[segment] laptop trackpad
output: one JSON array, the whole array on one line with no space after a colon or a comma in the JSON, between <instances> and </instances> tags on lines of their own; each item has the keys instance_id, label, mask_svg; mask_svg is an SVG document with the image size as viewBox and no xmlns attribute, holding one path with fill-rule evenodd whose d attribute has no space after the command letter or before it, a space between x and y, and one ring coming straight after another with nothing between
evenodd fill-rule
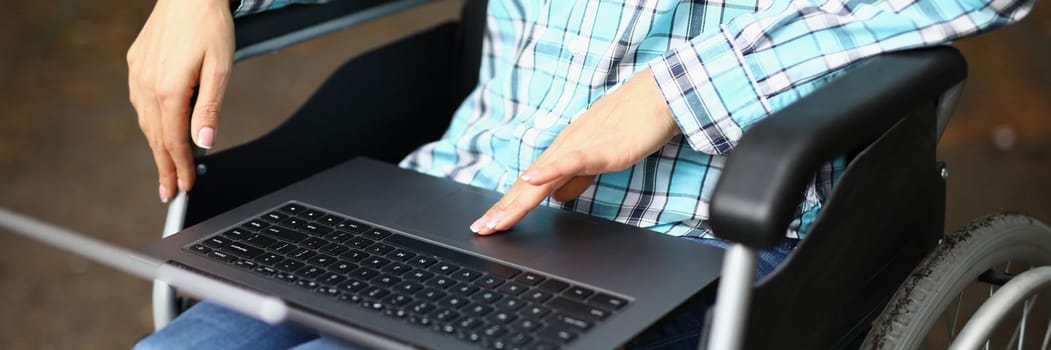
<instances>
[{"instance_id":1,"label":"laptop trackpad","mask_svg":"<svg viewBox=\"0 0 1051 350\"><path fill-rule=\"evenodd\" d=\"M491 236L479 236L469 231L469 226L490 208L499 199L498 194L465 189L453 193L422 207L417 211L406 215L398 222L404 225L403 230L427 238L500 259L539 268L543 266L559 267L565 271L567 266L586 269L581 260L610 265L607 253L622 248L630 248L630 235L602 234L600 219L581 214L543 206L532 211L509 231L497 233Z\"/></svg>"}]
</instances>

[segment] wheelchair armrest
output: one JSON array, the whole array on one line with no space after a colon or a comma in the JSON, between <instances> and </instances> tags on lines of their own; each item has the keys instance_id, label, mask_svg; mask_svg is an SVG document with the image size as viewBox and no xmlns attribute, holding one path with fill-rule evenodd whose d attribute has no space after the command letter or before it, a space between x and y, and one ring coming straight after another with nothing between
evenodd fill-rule
<instances>
[{"instance_id":1,"label":"wheelchair armrest","mask_svg":"<svg viewBox=\"0 0 1051 350\"><path fill-rule=\"evenodd\" d=\"M290 5L280 9L242 17L235 19L235 31L236 51L234 60L238 61L266 53L270 53L295 44L338 31L344 30L354 25L395 13L412 7L430 2L432 0L335 0L322 4L300 5Z\"/></svg>"},{"instance_id":2,"label":"wheelchair armrest","mask_svg":"<svg viewBox=\"0 0 1051 350\"><path fill-rule=\"evenodd\" d=\"M744 134L736 149L731 152L713 194L711 206L711 225L715 235L723 239L742 243L757 249L771 248L782 239L809 182L822 164L840 155L848 154L871 143L910 112L922 104L938 100L946 91L962 82L966 76L966 64L959 52L950 46L883 54L868 60L804 98L759 122Z\"/></svg>"}]
</instances>

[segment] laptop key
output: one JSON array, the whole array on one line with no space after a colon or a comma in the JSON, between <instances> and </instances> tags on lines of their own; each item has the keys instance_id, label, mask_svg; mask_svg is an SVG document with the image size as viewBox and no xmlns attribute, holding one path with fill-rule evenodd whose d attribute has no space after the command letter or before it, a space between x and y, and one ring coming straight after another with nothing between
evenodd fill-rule
<instances>
[{"instance_id":1,"label":"laptop key","mask_svg":"<svg viewBox=\"0 0 1051 350\"><path fill-rule=\"evenodd\" d=\"M299 261L294 260L290 259L286 259L274 265L274 267L280 270L291 272L299 269L305 266L305 264Z\"/></svg>"},{"instance_id":2,"label":"laptop key","mask_svg":"<svg viewBox=\"0 0 1051 350\"><path fill-rule=\"evenodd\" d=\"M511 311L515 311L523 307L526 303L520 299L512 297L508 297L498 301L494 304L499 308Z\"/></svg>"},{"instance_id":3,"label":"laptop key","mask_svg":"<svg viewBox=\"0 0 1051 350\"><path fill-rule=\"evenodd\" d=\"M484 323L477 318L472 317L468 317L462 319L456 323L457 327L463 330L472 330L482 325Z\"/></svg>"},{"instance_id":4,"label":"laptop key","mask_svg":"<svg viewBox=\"0 0 1051 350\"><path fill-rule=\"evenodd\" d=\"M357 280L351 280L339 286L340 289L345 291L355 293L365 288L369 285L363 281Z\"/></svg>"},{"instance_id":5,"label":"laptop key","mask_svg":"<svg viewBox=\"0 0 1051 350\"><path fill-rule=\"evenodd\" d=\"M300 242L300 246L312 249L318 249L324 246L329 244L328 242L320 238L316 237L310 237Z\"/></svg>"},{"instance_id":6,"label":"laptop key","mask_svg":"<svg viewBox=\"0 0 1051 350\"><path fill-rule=\"evenodd\" d=\"M421 299L428 301L436 301L446 296L446 294L440 291L433 289L428 288L421 291L415 294L415 297Z\"/></svg>"},{"instance_id":7,"label":"laptop key","mask_svg":"<svg viewBox=\"0 0 1051 350\"><path fill-rule=\"evenodd\" d=\"M480 289L476 286L470 284L462 283L448 290L454 294L455 294L467 297L479 290Z\"/></svg>"},{"instance_id":8,"label":"laptop key","mask_svg":"<svg viewBox=\"0 0 1051 350\"><path fill-rule=\"evenodd\" d=\"M408 316L409 314L408 312L402 309L388 309L383 313L386 315L397 318L404 318Z\"/></svg>"},{"instance_id":9,"label":"laptop key","mask_svg":"<svg viewBox=\"0 0 1051 350\"><path fill-rule=\"evenodd\" d=\"M359 262L365 258L369 257L370 255L361 251L357 250L351 250L348 252L341 255L340 254L340 258L353 262Z\"/></svg>"},{"instance_id":10,"label":"laptop key","mask_svg":"<svg viewBox=\"0 0 1051 350\"><path fill-rule=\"evenodd\" d=\"M482 304L477 303L473 303L465 307L463 311L470 316L480 317L484 316L488 314L494 310L493 308Z\"/></svg>"},{"instance_id":11,"label":"laptop key","mask_svg":"<svg viewBox=\"0 0 1051 350\"><path fill-rule=\"evenodd\" d=\"M581 301L594 294L594 291L583 287L577 286L572 286L562 294L571 298L576 299Z\"/></svg>"},{"instance_id":12,"label":"laptop key","mask_svg":"<svg viewBox=\"0 0 1051 350\"><path fill-rule=\"evenodd\" d=\"M363 234L363 236L377 240L380 240L387 237L387 236L391 235L391 232L386 230L378 229L373 229Z\"/></svg>"},{"instance_id":13,"label":"laptop key","mask_svg":"<svg viewBox=\"0 0 1051 350\"><path fill-rule=\"evenodd\" d=\"M312 290L317 289L321 285L316 282L309 280L300 279L295 282L296 285L305 289L309 289Z\"/></svg>"},{"instance_id":14,"label":"laptop key","mask_svg":"<svg viewBox=\"0 0 1051 350\"><path fill-rule=\"evenodd\" d=\"M200 244L196 244L192 246L191 245L190 250L196 253L203 255L207 255L212 249Z\"/></svg>"},{"instance_id":15,"label":"laptop key","mask_svg":"<svg viewBox=\"0 0 1051 350\"><path fill-rule=\"evenodd\" d=\"M491 322L489 323L507 324L518 318L512 312L502 311L498 311L493 313L486 317L486 321Z\"/></svg>"},{"instance_id":16,"label":"laptop key","mask_svg":"<svg viewBox=\"0 0 1051 350\"><path fill-rule=\"evenodd\" d=\"M519 311L520 314L527 317L537 318L538 319L543 317L549 313L550 309L546 307L537 305L531 305L526 307Z\"/></svg>"},{"instance_id":17,"label":"laptop key","mask_svg":"<svg viewBox=\"0 0 1051 350\"><path fill-rule=\"evenodd\" d=\"M415 254L405 250L398 249L386 255L386 257L399 261L404 262L411 258L415 256Z\"/></svg>"},{"instance_id":18,"label":"laptop key","mask_svg":"<svg viewBox=\"0 0 1051 350\"><path fill-rule=\"evenodd\" d=\"M433 304L425 301L416 301L408 306L407 309L414 313L418 315L425 315L436 308Z\"/></svg>"},{"instance_id":19,"label":"laptop key","mask_svg":"<svg viewBox=\"0 0 1051 350\"><path fill-rule=\"evenodd\" d=\"M223 233L223 235L234 239L244 239L249 237L252 235L251 231L246 230L242 228L235 228L227 231Z\"/></svg>"},{"instance_id":20,"label":"laptop key","mask_svg":"<svg viewBox=\"0 0 1051 350\"><path fill-rule=\"evenodd\" d=\"M207 254L208 257L224 262L229 263L237 260L237 257L227 253L220 251L212 251Z\"/></svg>"},{"instance_id":21,"label":"laptop key","mask_svg":"<svg viewBox=\"0 0 1051 350\"><path fill-rule=\"evenodd\" d=\"M350 247L360 249L365 249L374 243L374 241L361 237L356 237L344 243Z\"/></svg>"},{"instance_id":22,"label":"laptop key","mask_svg":"<svg viewBox=\"0 0 1051 350\"><path fill-rule=\"evenodd\" d=\"M353 271L350 275L355 278L360 279L364 281L367 281L380 274L380 273L374 270L364 267L358 269Z\"/></svg>"},{"instance_id":23,"label":"laptop key","mask_svg":"<svg viewBox=\"0 0 1051 350\"><path fill-rule=\"evenodd\" d=\"M334 264L328 267L328 268L337 273L344 274L358 267L356 265L346 261L339 261Z\"/></svg>"},{"instance_id":24,"label":"laptop key","mask_svg":"<svg viewBox=\"0 0 1051 350\"><path fill-rule=\"evenodd\" d=\"M303 206L299 204L291 203L280 208L279 210L286 213L295 215L307 209Z\"/></svg>"},{"instance_id":25,"label":"laptop key","mask_svg":"<svg viewBox=\"0 0 1051 350\"><path fill-rule=\"evenodd\" d=\"M489 325L483 328L481 332L484 336L492 338L496 338L507 334L508 330L504 327L500 325L494 325Z\"/></svg>"},{"instance_id":26,"label":"laptop key","mask_svg":"<svg viewBox=\"0 0 1051 350\"><path fill-rule=\"evenodd\" d=\"M459 269L456 265L446 262L439 262L428 269L429 271L434 272L439 274L443 274L447 275Z\"/></svg>"},{"instance_id":27,"label":"laptop key","mask_svg":"<svg viewBox=\"0 0 1051 350\"><path fill-rule=\"evenodd\" d=\"M527 334L521 333L513 333L504 339L508 343L513 347L519 347L527 345L533 341L533 338Z\"/></svg>"},{"instance_id":28,"label":"laptop key","mask_svg":"<svg viewBox=\"0 0 1051 350\"><path fill-rule=\"evenodd\" d=\"M239 242L234 242L220 248L221 251L243 258L251 259L263 254L265 252L261 249L255 248Z\"/></svg>"},{"instance_id":29,"label":"laptop key","mask_svg":"<svg viewBox=\"0 0 1051 350\"><path fill-rule=\"evenodd\" d=\"M552 293L556 293L560 292L568 287L569 285L568 283L552 279L547 279L549 280L544 281L536 287L540 289Z\"/></svg>"},{"instance_id":30,"label":"laptop key","mask_svg":"<svg viewBox=\"0 0 1051 350\"><path fill-rule=\"evenodd\" d=\"M371 227L362 223L349 219L335 226L336 229L358 234L362 233L372 228Z\"/></svg>"},{"instance_id":31,"label":"laptop key","mask_svg":"<svg viewBox=\"0 0 1051 350\"><path fill-rule=\"evenodd\" d=\"M273 276L278 279L287 282L292 283L298 280L299 280L299 278L290 273L283 272L279 272L273 275Z\"/></svg>"},{"instance_id":32,"label":"laptop key","mask_svg":"<svg viewBox=\"0 0 1051 350\"><path fill-rule=\"evenodd\" d=\"M541 303L552 297L552 294L540 290L534 289L523 294L524 299L528 301L537 303Z\"/></svg>"},{"instance_id":33,"label":"laptop key","mask_svg":"<svg viewBox=\"0 0 1051 350\"><path fill-rule=\"evenodd\" d=\"M490 304L502 298L503 296L494 291L488 290L482 290L472 296L472 299L479 302L486 303Z\"/></svg>"},{"instance_id":34,"label":"laptop key","mask_svg":"<svg viewBox=\"0 0 1051 350\"><path fill-rule=\"evenodd\" d=\"M430 280L426 282L427 285L441 289L447 288L455 284L456 282L450 278L441 276Z\"/></svg>"},{"instance_id":35,"label":"laptop key","mask_svg":"<svg viewBox=\"0 0 1051 350\"><path fill-rule=\"evenodd\" d=\"M234 265L245 269L252 270L259 266L259 264L249 260L245 260L241 259L243 260L237 260L234 264Z\"/></svg>"},{"instance_id":36,"label":"laptop key","mask_svg":"<svg viewBox=\"0 0 1051 350\"><path fill-rule=\"evenodd\" d=\"M336 243L332 243L319 249L320 252L333 255L339 255L349 250L349 248Z\"/></svg>"},{"instance_id":37,"label":"laptop key","mask_svg":"<svg viewBox=\"0 0 1051 350\"><path fill-rule=\"evenodd\" d=\"M310 258L305 262L318 266L325 267L335 262L337 258L327 255L323 254L319 254L315 256Z\"/></svg>"},{"instance_id":38,"label":"laptop key","mask_svg":"<svg viewBox=\"0 0 1051 350\"><path fill-rule=\"evenodd\" d=\"M383 275L373 279L371 282L376 285L383 286L381 287L389 288L401 282L399 278L387 275Z\"/></svg>"},{"instance_id":39,"label":"laptop key","mask_svg":"<svg viewBox=\"0 0 1051 350\"><path fill-rule=\"evenodd\" d=\"M383 271L390 273L394 275L400 275L407 272L412 269L409 265L399 263L391 263L383 267Z\"/></svg>"},{"instance_id":40,"label":"laptop key","mask_svg":"<svg viewBox=\"0 0 1051 350\"><path fill-rule=\"evenodd\" d=\"M268 265L272 265L285 259L281 256L276 254L271 253L267 253L255 259L260 263Z\"/></svg>"},{"instance_id":41,"label":"laptop key","mask_svg":"<svg viewBox=\"0 0 1051 350\"><path fill-rule=\"evenodd\" d=\"M581 303L576 301L561 297L556 297L546 303L547 306L570 315L578 316L586 319L595 320L601 320L609 316L609 311Z\"/></svg>"},{"instance_id":42,"label":"laptop key","mask_svg":"<svg viewBox=\"0 0 1051 350\"><path fill-rule=\"evenodd\" d=\"M380 257L373 256L362 261L361 264L367 266L378 269L390 263L390 260Z\"/></svg>"},{"instance_id":43,"label":"laptop key","mask_svg":"<svg viewBox=\"0 0 1051 350\"><path fill-rule=\"evenodd\" d=\"M328 215L318 220L318 222L328 226L335 226L342 223L348 219L346 219L336 215Z\"/></svg>"},{"instance_id":44,"label":"laptop key","mask_svg":"<svg viewBox=\"0 0 1051 350\"><path fill-rule=\"evenodd\" d=\"M269 276L273 275L278 272L278 271L268 266L260 266L252 270L255 272L262 275Z\"/></svg>"},{"instance_id":45,"label":"laptop key","mask_svg":"<svg viewBox=\"0 0 1051 350\"><path fill-rule=\"evenodd\" d=\"M404 293L409 294L413 294L425 288L420 284L408 281L404 281L394 287L395 290Z\"/></svg>"},{"instance_id":46,"label":"laptop key","mask_svg":"<svg viewBox=\"0 0 1051 350\"><path fill-rule=\"evenodd\" d=\"M266 221L272 223L277 223L286 220L289 216L286 214L281 213L277 211L273 211L260 217L261 220Z\"/></svg>"},{"instance_id":47,"label":"laptop key","mask_svg":"<svg viewBox=\"0 0 1051 350\"><path fill-rule=\"evenodd\" d=\"M468 299L459 296L451 295L443 299L438 302L439 305L454 309L457 309L469 303Z\"/></svg>"},{"instance_id":48,"label":"laptop key","mask_svg":"<svg viewBox=\"0 0 1051 350\"><path fill-rule=\"evenodd\" d=\"M254 219L242 224L242 227L252 231L258 231L266 228L270 226L270 224L266 222L261 220L256 220Z\"/></svg>"},{"instance_id":49,"label":"laptop key","mask_svg":"<svg viewBox=\"0 0 1051 350\"><path fill-rule=\"evenodd\" d=\"M295 217L291 217L277 224L287 228L295 229L302 225L306 223L306 220L299 218Z\"/></svg>"},{"instance_id":50,"label":"laptop key","mask_svg":"<svg viewBox=\"0 0 1051 350\"><path fill-rule=\"evenodd\" d=\"M342 243L354 237L351 233L344 231L335 231L325 236L327 240L337 243Z\"/></svg>"},{"instance_id":51,"label":"laptop key","mask_svg":"<svg viewBox=\"0 0 1051 350\"><path fill-rule=\"evenodd\" d=\"M323 294L335 297L339 296L340 293L339 290L333 287L328 287L322 286L317 288L314 290L320 294Z\"/></svg>"},{"instance_id":52,"label":"laptop key","mask_svg":"<svg viewBox=\"0 0 1051 350\"><path fill-rule=\"evenodd\" d=\"M404 275L404 278L418 282L425 282L435 275L431 273L423 270L416 269Z\"/></svg>"},{"instance_id":53,"label":"laptop key","mask_svg":"<svg viewBox=\"0 0 1051 350\"><path fill-rule=\"evenodd\" d=\"M524 332L529 332L534 330L543 325L538 319L528 317L524 317L514 322L509 326L512 328Z\"/></svg>"},{"instance_id":54,"label":"laptop key","mask_svg":"<svg viewBox=\"0 0 1051 350\"><path fill-rule=\"evenodd\" d=\"M436 263L437 261L436 259L424 256L419 256L410 259L409 264L422 268L426 268Z\"/></svg>"},{"instance_id":55,"label":"laptop key","mask_svg":"<svg viewBox=\"0 0 1051 350\"><path fill-rule=\"evenodd\" d=\"M337 285L343 281L347 278L337 273L329 272L321 277L318 282L328 285Z\"/></svg>"},{"instance_id":56,"label":"laptop key","mask_svg":"<svg viewBox=\"0 0 1051 350\"><path fill-rule=\"evenodd\" d=\"M267 236L259 234L254 235L249 237L243 241L243 242L258 248L266 248L272 245L277 242L275 239L267 237Z\"/></svg>"},{"instance_id":57,"label":"laptop key","mask_svg":"<svg viewBox=\"0 0 1051 350\"><path fill-rule=\"evenodd\" d=\"M509 294L513 295L517 295L521 294L526 291L528 287L514 282L510 282L505 284L498 288L499 291Z\"/></svg>"},{"instance_id":58,"label":"laptop key","mask_svg":"<svg viewBox=\"0 0 1051 350\"><path fill-rule=\"evenodd\" d=\"M431 316L435 321L442 322L451 322L455 320L460 317L460 314L452 310L443 308L437 311Z\"/></svg>"},{"instance_id":59,"label":"laptop key","mask_svg":"<svg viewBox=\"0 0 1051 350\"><path fill-rule=\"evenodd\" d=\"M575 327L579 331L583 332L591 328L594 322L573 316L559 313L555 313L545 319L546 322L550 324L561 324L571 326L571 328Z\"/></svg>"},{"instance_id":60,"label":"laptop key","mask_svg":"<svg viewBox=\"0 0 1051 350\"><path fill-rule=\"evenodd\" d=\"M280 227L268 227L260 232L270 236L288 242L297 243L308 237L307 235L288 229Z\"/></svg>"},{"instance_id":61,"label":"laptop key","mask_svg":"<svg viewBox=\"0 0 1051 350\"><path fill-rule=\"evenodd\" d=\"M338 298L339 300L352 304L356 305L364 300L359 295L346 293L342 293Z\"/></svg>"},{"instance_id":62,"label":"laptop key","mask_svg":"<svg viewBox=\"0 0 1051 350\"><path fill-rule=\"evenodd\" d=\"M577 334L566 326L554 324L556 325L549 325L537 332L538 336L551 340L563 343L567 343L576 338Z\"/></svg>"},{"instance_id":63,"label":"laptop key","mask_svg":"<svg viewBox=\"0 0 1051 350\"><path fill-rule=\"evenodd\" d=\"M504 283L504 280L500 278L492 276L484 276L475 281L475 283L483 287L493 289L491 288L495 288Z\"/></svg>"},{"instance_id":64,"label":"laptop key","mask_svg":"<svg viewBox=\"0 0 1051 350\"><path fill-rule=\"evenodd\" d=\"M230 243L232 241L227 238L219 236L215 236L205 240L200 243L204 245L213 248L218 248Z\"/></svg>"},{"instance_id":65,"label":"laptop key","mask_svg":"<svg viewBox=\"0 0 1051 350\"><path fill-rule=\"evenodd\" d=\"M515 278L515 281L522 284L530 286L534 286L546 279L539 275L529 272L521 274Z\"/></svg>"},{"instance_id":66,"label":"laptop key","mask_svg":"<svg viewBox=\"0 0 1051 350\"><path fill-rule=\"evenodd\" d=\"M629 302L627 300L604 293L600 292L585 301L590 305L605 309L612 310L618 310L624 306Z\"/></svg>"},{"instance_id":67,"label":"laptop key","mask_svg":"<svg viewBox=\"0 0 1051 350\"><path fill-rule=\"evenodd\" d=\"M302 248L298 248L287 255L290 257L297 260L304 261L312 257L318 253L313 252L313 251Z\"/></svg>"},{"instance_id":68,"label":"laptop key","mask_svg":"<svg viewBox=\"0 0 1051 350\"><path fill-rule=\"evenodd\" d=\"M307 209L303 211L296 214L296 216L308 219L313 220L319 219L330 214L314 209Z\"/></svg>"},{"instance_id":69,"label":"laptop key","mask_svg":"<svg viewBox=\"0 0 1051 350\"><path fill-rule=\"evenodd\" d=\"M384 244L380 243L376 243L366 248L366 251L379 255L384 255L394 250L395 248L391 246Z\"/></svg>"},{"instance_id":70,"label":"laptop key","mask_svg":"<svg viewBox=\"0 0 1051 350\"><path fill-rule=\"evenodd\" d=\"M298 248L296 245L290 243L282 242L278 242L278 243L267 248L270 250L280 254L287 254L294 250Z\"/></svg>"},{"instance_id":71,"label":"laptop key","mask_svg":"<svg viewBox=\"0 0 1051 350\"><path fill-rule=\"evenodd\" d=\"M312 266L308 266L301 269L296 272L296 275L304 278L313 279L325 273L326 271L318 267Z\"/></svg>"},{"instance_id":72,"label":"laptop key","mask_svg":"<svg viewBox=\"0 0 1051 350\"><path fill-rule=\"evenodd\" d=\"M363 292L363 296L368 299L376 300L384 297L390 292L385 289L380 287L372 287L367 289Z\"/></svg>"},{"instance_id":73,"label":"laptop key","mask_svg":"<svg viewBox=\"0 0 1051 350\"><path fill-rule=\"evenodd\" d=\"M464 268L460 270L453 273L451 276L462 281L470 282L482 276L482 273L472 270Z\"/></svg>"},{"instance_id":74,"label":"laptop key","mask_svg":"<svg viewBox=\"0 0 1051 350\"><path fill-rule=\"evenodd\" d=\"M323 236L333 231L333 229L331 228L314 223L307 223L299 227L299 230L306 233L317 236Z\"/></svg>"},{"instance_id":75,"label":"laptop key","mask_svg":"<svg viewBox=\"0 0 1051 350\"><path fill-rule=\"evenodd\" d=\"M384 303L398 307L402 307L412 301L411 298L403 294L398 293L394 293L389 296L383 300Z\"/></svg>"}]
</instances>

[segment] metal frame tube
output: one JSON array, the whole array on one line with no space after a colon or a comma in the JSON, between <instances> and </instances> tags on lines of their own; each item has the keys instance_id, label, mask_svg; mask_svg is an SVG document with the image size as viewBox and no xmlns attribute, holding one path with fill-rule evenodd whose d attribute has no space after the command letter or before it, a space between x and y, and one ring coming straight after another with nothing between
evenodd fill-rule
<instances>
[{"instance_id":1,"label":"metal frame tube","mask_svg":"<svg viewBox=\"0 0 1051 350\"><path fill-rule=\"evenodd\" d=\"M976 349L984 344L1000 321L1019 303L1024 301L1044 288L1051 286L1051 266L1044 266L1031 269L1014 277L994 294L978 309L960 332L949 348L951 350Z\"/></svg>"},{"instance_id":2,"label":"metal frame tube","mask_svg":"<svg viewBox=\"0 0 1051 350\"><path fill-rule=\"evenodd\" d=\"M724 260L714 308L714 315L711 326L710 340L708 344L708 349L715 350L731 350L741 348L744 333L751 300L751 295L754 282L757 254L756 250L736 242L728 247Z\"/></svg>"}]
</instances>

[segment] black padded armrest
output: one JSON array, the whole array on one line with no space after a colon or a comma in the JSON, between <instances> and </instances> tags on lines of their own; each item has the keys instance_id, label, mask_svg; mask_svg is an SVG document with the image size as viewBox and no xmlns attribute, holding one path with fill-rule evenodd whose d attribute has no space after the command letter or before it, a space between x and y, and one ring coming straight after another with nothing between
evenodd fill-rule
<instances>
[{"instance_id":1,"label":"black padded armrest","mask_svg":"<svg viewBox=\"0 0 1051 350\"><path fill-rule=\"evenodd\" d=\"M279 9L246 16L235 19L236 61L261 54L271 52L304 41L337 31L343 30L353 25L384 16L418 5L430 2L430 0L333 0L322 4L299 5L295 4Z\"/></svg>"},{"instance_id":2,"label":"black padded armrest","mask_svg":"<svg viewBox=\"0 0 1051 350\"><path fill-rule=\"evenodd\" d=\"M871 143L907 114L923 104L938 100L946 91L963 81L966 76L966 63L956 49L948 46L886 54L873 58L795 103L759 122L744 134L737 147L730 154L713 194L711 206L711 225L715 236L759 249L771 248L782 239L808 184L820 166L837 156L855 151Z\"/></svg>"}]
</instances>

